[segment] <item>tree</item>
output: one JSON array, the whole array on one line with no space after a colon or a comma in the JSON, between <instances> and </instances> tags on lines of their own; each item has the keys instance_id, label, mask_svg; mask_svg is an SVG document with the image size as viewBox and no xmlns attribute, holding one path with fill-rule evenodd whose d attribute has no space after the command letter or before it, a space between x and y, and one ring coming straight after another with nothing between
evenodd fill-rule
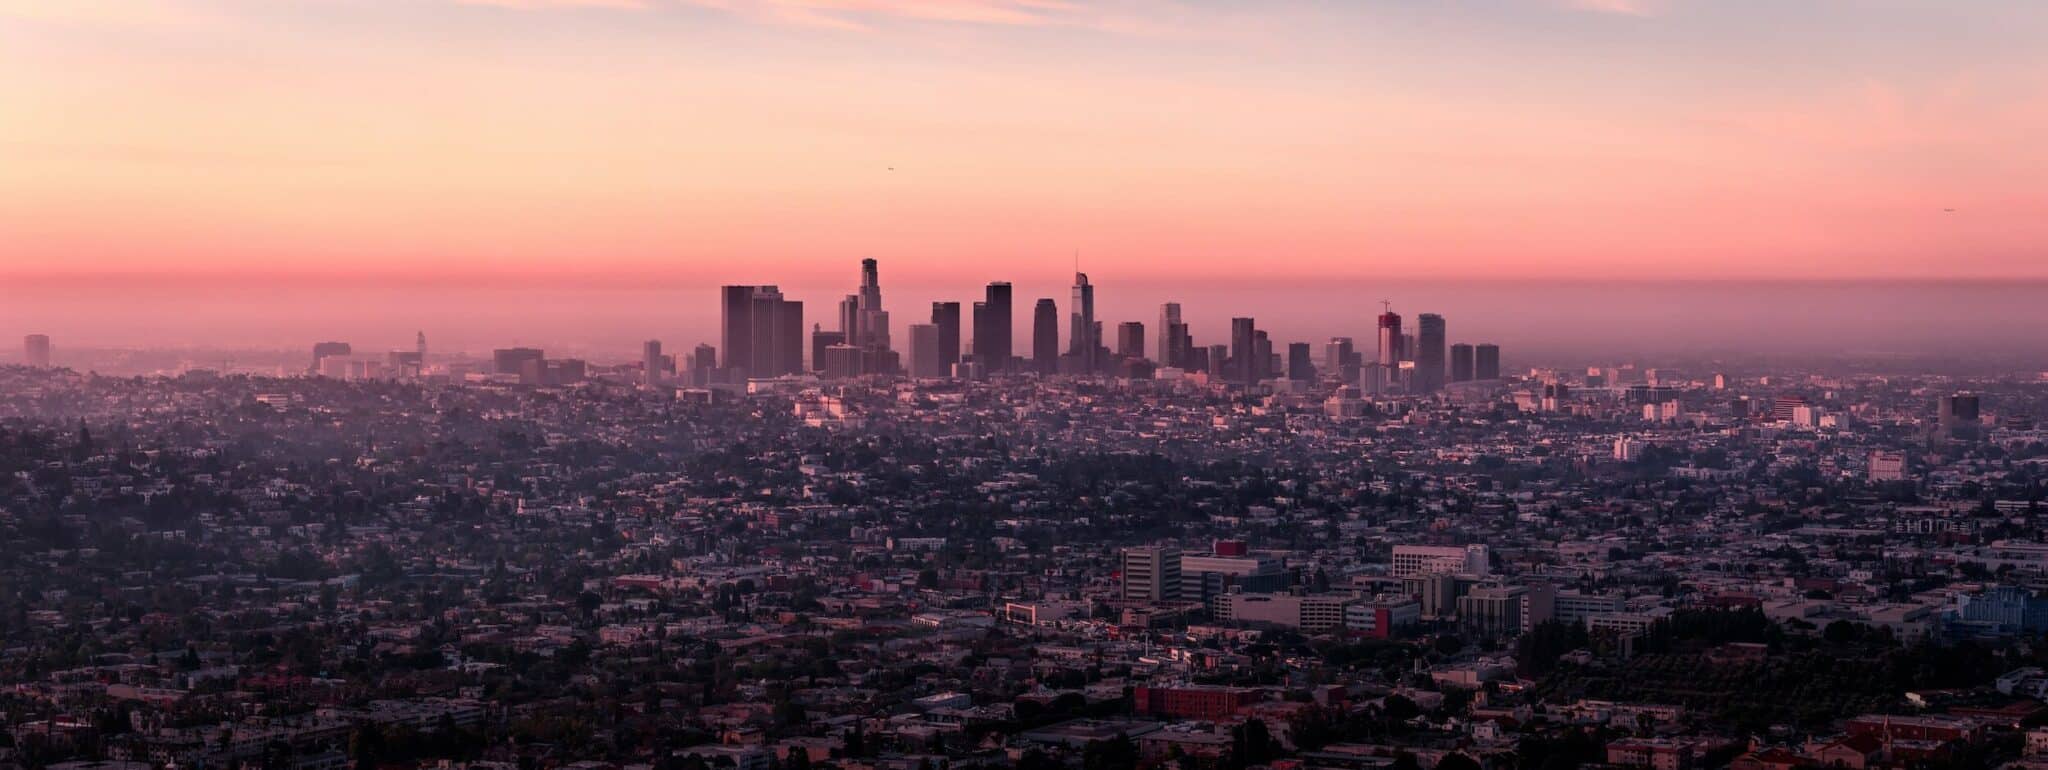
<instances>
[{"instance_id":1,"label":"tree","mask_svg":"<svg viewBox=\"0 0 2048 770\"><path fill-rule=\"evenodd\" d=\"M1088 744L1083 751L1083 770L1124 770L1135 766L1138 759L1138 752L1135 744L1128 735L1120 732L1113 738Z\"/></svg>"},{"instance_id":2,"label":"tree","mask_svg":"<svg viewBox=\"0 0 2048 770\"><path fill-rule=\"evenodd\" d=\"M365 723L358 727L350 736L348 747L348 754L356 770L375 770L382 756L384 749L384 739L378 728L373 724Z\"/></svg>"},{"instance_id":3,"label":"tree","mask_svg":"<svg viewBox=\"0 0 2048 770\"><path fill-rule=\"evenodd\" d=\"M1386 697L1383 701L1382 707L1388 722L1405 722L1421 714L1419 706L1410 699L1397 693Z\"/></svg>"},{"instance_id":4,"label":"tree","mask_svg":"<svg viewBox=\"0 0 2048 770\"><path fill-rule=\"evenodd\" d=\"M1264 764L1272 759L1274 752L1274 743L1268 728L1262 720L1254 718L1232 729L1233 744L1230 764L1238 768Z\"/></svg>"},{"instance_id":5,"label":"tree","mask_svg":"<svg viewBox=\"0 0 2048 770\"><path fill-rule=\"evenodd\" d=\"M1436 770L1483 770L1483 766L1478 761L1463 753L1453 752L1445 755L1436 766Z\"/></svg>"}]
</instances>

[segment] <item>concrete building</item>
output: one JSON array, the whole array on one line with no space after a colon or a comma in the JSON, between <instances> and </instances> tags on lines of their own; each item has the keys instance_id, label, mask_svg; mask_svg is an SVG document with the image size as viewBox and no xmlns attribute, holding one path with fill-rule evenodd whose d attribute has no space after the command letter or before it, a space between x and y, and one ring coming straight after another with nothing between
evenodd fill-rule
<instances>
[{"instance_id":1,"label":"concrete building","mask_svg":"<svg viewBox=\"0 0 2048 770\"><path fill-rule=\"evenodd\" d=\"M1464 546L1397 545L1393 549L1390 575L1400 578L1423 573L1452 573L1484 576L1491 573L1489 548L1482 544Z\"/></svg>"},{"instance_id":2,"label":"concrete building","mask_svg":"<svg viewBox=\"0 0 2048 770\"><path fill-rule=\"evenodd\" d=\"M1182 597L1183 577L1181 573L1181 551L1171 547L1126 548L1122 553L1123 600L1153 603L1177 601Z\"/></svg>"}]
</instances>

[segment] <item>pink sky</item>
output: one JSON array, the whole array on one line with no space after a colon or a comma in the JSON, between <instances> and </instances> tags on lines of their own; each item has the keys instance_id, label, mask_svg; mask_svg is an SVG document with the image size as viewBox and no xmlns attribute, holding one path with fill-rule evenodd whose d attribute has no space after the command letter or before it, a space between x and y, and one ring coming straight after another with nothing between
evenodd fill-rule
<instances>
[{"instance_id":1,"label":"pink sky","mask_svg":"<svg viewBox=\"0 0 2048 770\"><path fill-rule=\"evenodd\" d=\"M885 258L892 277L971 284L1081 256L1123 277L1553 277L1570 279L2048 277L2048 3L1890 0L1356 0L1344 3L1165 0L0 0L0 282L384 281L783 282L842 280L860 256Z\"/></svg>"}]
</instances>

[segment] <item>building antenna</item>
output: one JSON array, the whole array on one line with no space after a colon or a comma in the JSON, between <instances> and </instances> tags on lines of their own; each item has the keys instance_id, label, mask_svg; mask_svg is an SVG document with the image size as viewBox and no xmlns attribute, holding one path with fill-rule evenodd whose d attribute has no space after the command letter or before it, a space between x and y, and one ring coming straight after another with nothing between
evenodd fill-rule
<instances>
[{"instance_id":1,"label":"building antenna","mask_svg":"<svg viewBox=\"0 0 2048 770\"><path fill-rule=\"evenodd\" d=\"M1383 306L1383 312L1391 312L1391 304L1390 300L1383 299L1381 302Z\"/></svg>"}]
</instances>

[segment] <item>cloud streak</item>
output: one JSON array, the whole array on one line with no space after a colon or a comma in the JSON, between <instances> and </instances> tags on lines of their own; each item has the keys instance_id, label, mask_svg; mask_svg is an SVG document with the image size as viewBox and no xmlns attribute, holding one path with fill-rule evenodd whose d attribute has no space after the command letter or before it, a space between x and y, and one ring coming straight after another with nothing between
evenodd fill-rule
<instances>
[{"instance_id":1,"label":"cloud streak","mask_svg":"<svg viewBox=\"0 0 2048 770\"><path fill-rule=\"evenodd\" d=\"M552 9L601 8L631 10L642 10L652 7L647 0L453 0L458 4L517 9Z\"/></svg>"},{"instance_id":2,"label":"cloud streak","mask_svg":"<svg viewBox=\"0 0 2048 770\"><path fill-rule=\"evenodd\" d=\"M1137 27L1132 17L1104 4L1074 0L451 0L457 4L531 10L569 10L599 8L646 10L666 8L691 8L709 10L760 23L852 30L867 29L875 25L892 21L1015 27L1066 27L1100 29L1129 29Z\"/></svg>"},{"instance_id":3,"label":"cloud streak","mask_svg":"<svg viewBox=\"0 0 2048 770\"><path fill-rule=\"evenodd\" d=\"M1643 17L1655 16L1661 10L1654 0L1564 0L1565 7L1573 10L1604 14Z\"/></svg>"}]
</instances>

